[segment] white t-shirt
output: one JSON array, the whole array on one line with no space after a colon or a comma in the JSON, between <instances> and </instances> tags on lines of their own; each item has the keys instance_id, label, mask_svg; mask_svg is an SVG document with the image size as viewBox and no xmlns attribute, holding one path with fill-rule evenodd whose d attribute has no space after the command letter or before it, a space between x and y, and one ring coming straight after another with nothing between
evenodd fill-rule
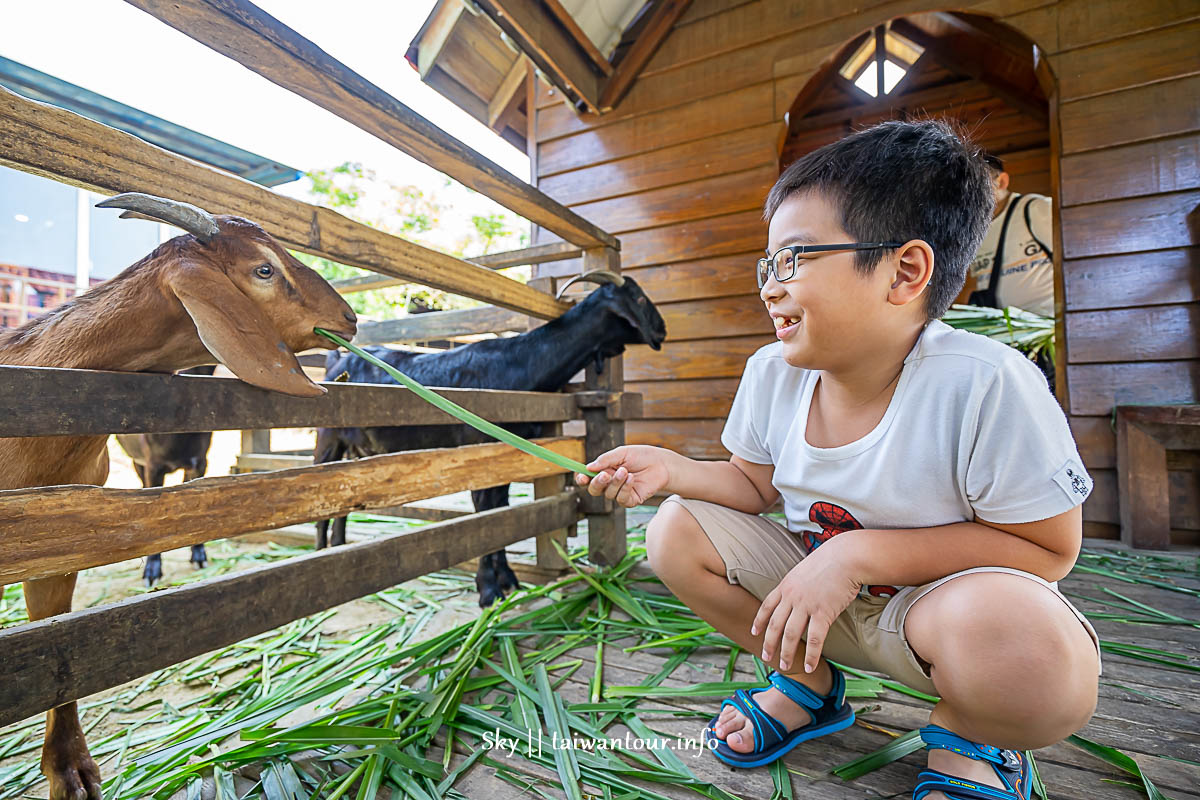
<instances>
[{"instance_id":1,"label":"white t-shirt","mask_svg":"<svg viewBox=\"0 0 1200 800\"><path fill-rule=\"evenodd\" d=\"M1016 203L1006 233L998 296L1000 307L1012 306L1043 316L1052 317L1054 313L1053 265L1050 258L1034 238L1048 246L1052 244L1051 198L1034 194L1010 195L1009 203ZM1007 207L991 223L980 248L969 266L969 274L975 277L976 289L986 289L990 285L993 264ZM1026 223L1025 209L1028 204L1033 231Z\"/></svg>"},{"instance_id":2,"label":"white t-shirt","mask_svg":"<svg viewBox=\"0 0 1200 800\"><path fill-rule=\"evenodd\" d=\"M814 448L805 439L810 402L821 372L792 367L784 360L781 343L766 345L749 358L722 436L722 444L735 455L754 463L775 465L773 483L783 500L788 529L799 534L808 551L844 530L922 528L978 519L1002 524L1031 522L1055 516L1083 503L1092 488L1063 413L1038 368L1018 351L978 334L956 330L940 321L931 321L906 359L891 401L879 425L859 440L834 448ZM871 587L873 594L891 595L891 587Z\"/></svg>"}]
</instances>

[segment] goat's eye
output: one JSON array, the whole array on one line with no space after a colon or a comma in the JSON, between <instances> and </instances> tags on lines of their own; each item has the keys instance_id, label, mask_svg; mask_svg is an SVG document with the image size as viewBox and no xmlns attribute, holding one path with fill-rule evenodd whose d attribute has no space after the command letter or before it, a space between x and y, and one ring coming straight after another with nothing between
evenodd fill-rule
<instances>
[{"instance_id":1,"label":"goat's eye","mask_svg":"<svg viewBox=\"0 0 1200 800\"><path fill-rule=\"evenodd\" d=\"M274 271L271 265L265 264L258 267L254 270L254 274L258 277L265 279L271 277Z\"/></svg>"}]
</instances>

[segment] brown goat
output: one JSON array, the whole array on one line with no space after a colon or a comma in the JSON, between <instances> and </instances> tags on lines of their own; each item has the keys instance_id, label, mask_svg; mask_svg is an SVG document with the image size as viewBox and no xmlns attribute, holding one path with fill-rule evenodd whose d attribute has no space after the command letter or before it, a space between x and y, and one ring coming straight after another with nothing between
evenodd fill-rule
<instances>
[{"instance_id":1,"label":"brown goat","mask_svg":"<svg viewBox=\"0 0 1200 800\"><path fill-rule=\"evenodd\" d=\"M240 217L211 215L193 206L140 194L125 194L98 205L124 208L174 224L190 232L163 244L112 279L19 328L0 333L0 364L167 373L219 360L249 384L293 395L314 397L326 391L305 376L293 352L326 345L312 330L321 326L350 339L356 331L356 317L346 302L314 271L300 263L258 225ZM67 484L103 485L108 473L107 436L60 436L47 438L0 438L0 490ZM41 763L53 800L100 798L100 774L87 748L75 701L49 710ZM76 574L26 581L23 585L30 620L70 612Z\"/></svg>"}]
</instances>

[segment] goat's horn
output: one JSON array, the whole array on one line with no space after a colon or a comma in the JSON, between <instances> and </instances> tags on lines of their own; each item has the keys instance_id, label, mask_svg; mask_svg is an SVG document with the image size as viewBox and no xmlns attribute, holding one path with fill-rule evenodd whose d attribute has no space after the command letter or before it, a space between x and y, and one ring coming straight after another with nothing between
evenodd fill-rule
<instances>
[{"instance_id":1,"label":"goat's horn","mask_svg":"<svg viewBox=\"0 0 1200 800\"><path fill-rule=\"evenodd\" d=\"M120 208L176 226L192 234L203 243L207 243L220 232L218 224L211 214L191 204L162 198L142 193L123 193L95 204L100 208Z\"/></svg>"},{"instance_id":2,"label":"goat's horn","mask_svg":"<svg viewBox=\"0 0 1200 800\"><path fill-rule=\"evenodd\" d=\"M619 288L624 284L625 278L618 274L608 270L595 270L578 275L571 278L562 285L557 292L556 299L561 299L567 289L574 283L578 281L589 282L600 284L613 284Z\"/></svg>"}]
</instances>

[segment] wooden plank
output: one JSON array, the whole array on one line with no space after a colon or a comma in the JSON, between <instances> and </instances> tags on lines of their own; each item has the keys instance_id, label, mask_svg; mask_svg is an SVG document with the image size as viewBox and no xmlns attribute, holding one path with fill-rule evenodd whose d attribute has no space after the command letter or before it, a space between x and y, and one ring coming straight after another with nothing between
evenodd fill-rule
<instances>
[{"instance_id":1,"label":"wooden plank","mask_svg":"<svg viewBox=\"0 0 1200 800\"><path fill-rule=\"evenodd\" d=\"M778 162L778 141L782 126L781 120L664 148L541 178L538 187L562 203L569 205L615 197L683 182L746 170Z\"/></svg>"},{"instance_id":2,"label":"wooden plank","mask_svg":"<svg viewBox=\"0 0 1200 800\"><path fill-rule=\"evenodd\" d=\"M638 381L626 383L626 391L640 393L643 398L643 414L646 419L683 419L724 418L728 415L739 380L732 378L715 379Z\"/></svg>"},{"instance_id":3,"label":"wooden plank","mask_svg":"<svg viewBox=\"0 0 1200 800\"><path fill-rule=\"evenodd\" d=\"M485 255L464 259L466 262L490 269L502 269L517 266L532 265L579 257L584 250L576 246L562 241L549 244ZM341 294L385 288L406 283L404 279L375 274L333 281L331 285Z\"/></svg>"},{"instance_id":4,"label":"wooden plank","mask_svg":"<svg viewBox=\"0 0 1200 800\"><path fill-rule=\"evenodd\" d=\"M1061 161L1063 180L1061 195L1063 206L1179 191L1200 187L1200 133L1153 141L1066 156Z\"/></svg>"},{"instance_id":5,"label":"wooden plank","mask_svg":"<svg viewBox=\"0 0 1200 800\"><path fill-rule=\"evenodd\" d=\"M1067 313L1066 329L1070 347L1070 363L1077 363L1200 358L1200 305L1192 304Z\"/></svg>"},{"instance_id":6,"label":"wooden plank","mask_svg":"<svg viewBox=\"0 0 1200 800\"><path fill-rule=\"evenodd\" d=\"M771 107L772 89L770 83L761 82L723 95L685 104L664 111L590 128L583 124L572 114L569 119L558 120L554 108L538 114L538 174L541 178L691 141L702 140L741 129L776 122Z\"/></svg>"},{"instance_id":7,"label":"wooden plank","mask_svg":"<svg viewBox=\"0 0 1200 800\"><path fill-rule=\"evenodd\" d=\"M128 0L130 3L282 87L296 93L534 222L578 245L620 247L614 238L474 151L334 59L311 42L245 0L200 0L186 5L165 0Z\"/></svg>"},{"instance_id":8,"label":"wooden plank","mask_svg":"<svg viewBox=\"0 0 1200 800\"><path fill-rule=\"evenodd\" d=\"M1050 62L1058 79L1060 99L1065 102L1200 73L1200 22L1192 21L1050 56Z\"/></svg>"},{"instance_id":9,"label":"wooden plank","mask_svg":"<svg viewBox=\"0 0 1200 800\"><path fill-rule=\"evenodd\" d=\"M110 688L154 671L373 592L500 548L539 532L571 524L578 518L574 494L565 493L521 505L493 510L456 520L313 553L244 571L27 624L0 632L0 651L5 652L0 683L0 725L11 723L47 709ZM157 642L154 647L137 646L148 639Z\"/></svg>"},{"instance_id":10,"label":"wooden plank","mask_svg":"<svg viewBox=\"0 0 1200 800\"><path fill-rule=\"evenodd\" d=\"M558 0L541 0L544 5L554 17L570 34L576 43L584 52L600 72L606 76L612 74L613 66L576 22L574 18L561 4Z\"/></svg>"},{"instance_id":11,"label":"wooden plank","mask_svg":"<svg viewBox=\"0 0 1200 800\"><path fill-rule=\"evenodd\" d=\"M733 255L701 259L697 261L681 261L665 265L627 269L624 273L634 278L647 294L657 303L722 297L755 291L756 283L754 275L756 262L763 254L764 248L760 247L755 250Z\"/></svg>"},{"instance_id":12,"label":"wooden plank","mask_svg":"<svg viewBox=\"0 0 1200 800\"><path fill-rule=\"evenodd\" d=\"M1061 210L1064 258L1069 259L1189 246L1200 243L1200 235L1193 229L1191 219L1200 200L1200 189L1183 192L1125 199L1065 208Z\"/></svg>"},{"instance_id":13,"label":"wooden plank","mask_svg":"<svg viewBox=\"0 0 1200 800\"><path fill-rule=\"evenodd\" d=\"M1152 436L1135 423L1118 407L1116 411L1117 423L1117 466L1119 489L1119 502L1123 543L1136 548L1167 549L1170 545L1170 506L1165 448Z\"/></svg>"},{"instance_id":14,"label":"wooden plank","mask_svg":"<svg viewBox=\"0 0 1200 800\"><path fill-rule=\"evenodd\" d=\"M170 487L135 490L71 486L0 491L0 584L59 575L214 539L341 515L371 507L395 505L469 489L482 489L504 481L526 481L563 472L561 468L501 443L392 454L265 473L205 478ZM575 438L537 440L556 452L577 460L583 457L583 442Z\"/></svg>"},{"instance_id":15,"label":"wooden plank","mask_svg":"<svg viewBox=\"0 0 1200 800\"><path fill-rule=\"evenodd\" d=\"M718 378L741 377L747 358L762 346L776 340L773 336L747 336L734 338L681 342L666 341L659 352L647 348L635 348L627 351L624 358L626 379L633 381L691 378Z\"/></svg>"},{"instance_id":16,"label":"wooden plank","mask_svg":"<svg viewBox=\"0 0 1200 800\"><path fill-rule=\"evenodd\" d=\"M536 0L478 0L478 5L512 40L516 45L541 71L550 82L566 94L573 103L581 105L592 111L599 111L600 86L599 69L591 60L579 42Z\"/></svg>"},{"instance_id":17,"label":"wooden plank","mask_svg":"<svg viewBox=\"0 0 1200 800\"><path fill-rule=\"evenodd\" d=\"M558 317L567 307L540 293L508 278L349 219L333 211L279 195L266 188L164 150L135 137L58 108L31 101L0 87L0 164L103 193L144 192L192 203L213 213L232 213L252 219L288 246L349 265L361 267L545 318Z\"/></svg>"},{"instance_id":18,"label":"wooden plank","mask_svg":"<svg viewBox=\"0 0 1200 800\"><path fill-rule=\"evenodd\" d=\"M258 388L233 378L0 366L0 437L75 435L85 436L115 433L162 433L295 427L351 427L371 425L441 425L455 421L402 386L326 383L327 395L311 398L292 397ZM579 416L574 398L563 394L494 390L439 388L437 393L494 422L578 420Z\"/></svg>"},{"instance_id":19,"label":"wooden plank","mask_svg":"<svg viewBox=\"0 0 1200 800\"><path fill-rule=\"evenodd\" d=\"M667 327L669 341L697 340L749 335L770 335L773 329L771 320L758 294L754 294L656 305Z\"/></svg>"},{"instance_id":20,"label":"wooden plank","mask_svg":"<svg viewBox=\"0 0 1200 800\"><path fill-rule=\"evenodd\" d=\"M622 237L624 248L622 260L625 269L726 255L766 248L766 225L759 210L754 210L715 218L667 226L631 233Z\"/></svg>"},{"instance_id":21,"label":"wooden plank","mask_svg":"<svg viewBox=\"0 0 1200 800\"><path fill-rule=\"evenodd\" d=\"M524 331L529 327L530 319L527 315L505 309L486 306L485 307L415 314L395 319L376 322L363 322L354 341L357 345L429 341L457 336L508 331Z\"/></svg>"},{"instance_id":22,"label":"wooden plank","mask_svg":"<svg viewBox=\"0 0 1200 800\"><path fill-rule=\"evenodd\" d=\"M413 64L423 80L427 77L466 7L463 3L451 1L437 3L430 17L423 26L417 38L418 43L408 54L409 59L415 57L417 62Z\"/></svg>"},{"instance_id":23,"label":"wooden plank","mask_svg":"<svg viewBox=\"0 0 1200 800\"><path fill-rule=\"evenodd\" d=\"M511 103L515 100L524 99L519 97L521 91L527 78L527 67L525 58L517 58L510 70L503 79L495 94L491 99L488 106L487 119L489 127L496 128L496 123L508 109Z\"/></svg>"},{"instance_id":24,"label":"wooden plank","mask_svg":"<svg viewBox=\"0 0 1200 800\"><path fill-rule=\"evenodd\" d=\"M633 421L628 424L627 436L631 444L646 444L674 449L691 458L710 460L727 459L731 456L720 443L720 437L725 421L720 419L688 419L684 420L653 420Z\"/></svg>"},{"instance_id":25,"label":"wooden plank","mask_svg":"<svg viewBox=\"0 0 1200 800\"><path fill-rule=\"evenodd\" d=\"M637 38L623 56L613 72L602 88L599 105L603 111L617 107L646 65L668 36L683 13L687 10L691 0L662 0L656 3Z\"/></svg>"},{"instance_id":26,"label":"wooden plank","mask_svg":"<svg viewBox=\"0 0 1200 800\"><path fill-rule=\"evenodd\" d=\"M1200 111L1193 99L1200 94L1200 75L1133 88L1060 105L1063 153L1067 154L1192 132L1200 129Z\"/></svg>"},{"instance_id":27,"label":"wooden plank","mask_svg":"<svg viewBox=\"0 0 1200 800\"><path fill-rule=\"evenodd\" d=\"M622 235L641 230L706 218L760 209L768 191L778 177L778 167L773 163L754 169L645 191L640 193L581 205L576 208L590 218L602 221L606 228Z\"/></svg>"},{"instance_id":28,"label":"wooden plank","mask_svg":"<svg viewBox=\"0 0 1200 800\"><path fill-rule=\"evenodd\" d=\"M559 242L473 257L467 261L491 269L500 269L518 266L538 264L574 258L582 255L583 250L577 246Z\"/></svg>"},{"instance_id":29,"label":"wooden plank","mask_svg":"<svg viewBox=\"0 0 1200 800\"><path fill-rule=\"evenodd\" d=\"M1166 361L1162 362L1099 364L1071 364L1067 369L1071 387L1069 412L1074 415L1104 415L1110 413L1114 404L1179 404L1196 403L1200 397L1200 363L1193 361Z\"/></svg>"},{"instance_id":30,"label":"wooden plank","mask_svg":"<svg viewBox=\"0 0 1200 800\"><path fill-rule=\"evenodd\" d=\"M1194 2L1190 0L1141 0L1135 3L1111 2L1096 2L1092 0L1062 0L1058 3L1060 30L1060 48L1067 50L1118 38L1196 18L1200 15Z\"/></svg>"}]
</instances>

